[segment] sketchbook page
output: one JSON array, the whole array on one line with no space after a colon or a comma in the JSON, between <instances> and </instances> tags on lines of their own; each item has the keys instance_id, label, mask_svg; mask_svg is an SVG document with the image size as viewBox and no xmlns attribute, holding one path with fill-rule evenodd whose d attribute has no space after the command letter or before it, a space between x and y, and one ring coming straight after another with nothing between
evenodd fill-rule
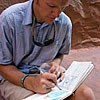
<instances>
[{"instance_id":1,"label":"sketchbook page","mask_svg":"<svg viewBox=\"0 0 100 100\"><path fill-rule=\"evenodd\" d=\"M80 81L83 80L88 72L92 67L91 64L91 62L80 62L74 61L66 71L65 73L65 77L62 82L58 84L61 89L62 87L63 91L64 89L70 91L71 91L75 90L78 84L82 82Z\"/></svg>"},{"instance_id":2,"label":"sketchbook page","mask_svg":"<svg viewBox=\"0 0 100 100\"><path fill-rule=\"evenodd\" d=\"M94 66L95 65L91 64L90 69L87 70L87 71L80 80L81 80L77 85L74 90L74 91L83 83L87 76L91 73L94 68Z\"/></svg>"}]
</instances>

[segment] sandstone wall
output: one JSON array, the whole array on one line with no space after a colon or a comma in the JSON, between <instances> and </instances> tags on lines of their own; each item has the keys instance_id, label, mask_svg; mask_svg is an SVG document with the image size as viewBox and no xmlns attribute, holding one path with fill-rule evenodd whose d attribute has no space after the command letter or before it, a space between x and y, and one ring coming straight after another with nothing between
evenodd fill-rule
<instances>
[{"instance_id":1,"label":"sandstone wall","mask_svg":"<svg viewBox=\"0 0 100 100\"><path fill-rule=\"evenodd\" d=\"M71 0L70 6L67 8L66 8L65 12L71 17L73 24L73 28L72 43L72 48L81 48L95 46L100 46L100 0Z\"/></svg>"},{"instance_id":2,"label":"sandstone wall","mask_svg":"<svg viewBox=\"0 0 100 100\"><path fill-rule=\"evenodd\" d=\"M96 46L100 46L100 0L71 0L70 5L65 9L65 13L70 17L73 23L73 27L72 40L72 48L74 49L78 48L82 48ZM20 2L27 1L25 0L0 0L0 13L7 7L15 3Z\"/></svg>"}]
</instances>

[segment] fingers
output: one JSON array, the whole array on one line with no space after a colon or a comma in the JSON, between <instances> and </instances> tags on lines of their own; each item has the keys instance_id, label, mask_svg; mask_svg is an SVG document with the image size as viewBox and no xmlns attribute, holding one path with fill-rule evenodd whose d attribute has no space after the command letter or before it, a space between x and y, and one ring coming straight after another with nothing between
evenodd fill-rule
<instances>
[{"instance_id":1,"label":"fingers","mask_svg":"<svg viewBox=\"0 0 100 100\"><path fill-rule=\"evenodd\" d=\"M62 68L60 66L60 73L58 77L58 79L59 77L62 81L64 77L64 74Z\"/></svg>"},{"instance_id":2,"label":"fingers","mask_svg":"<svg viewBox=\"0 0 100 100\"><path fill-rule=\"evenodd\" d=\"M44 83L40 89L39 87L39 90L34 93L38 93L42 94L47 93L51 91L51 88L48 88Z\"/></svg>"},{"instance_id":3,"label":"fingers","mask_svg":"<svg viewBox=\"0 0 100 100\"><path fill-rule=\"evenodd\" d=\"M51 73L53 73L57 75L58 71L59 73L60 67L58 64L53 63L52 65L51 63L51 67L49 71Z\"/></svg>"},{"instance_id":4,"label":"fingers","mask_svg":"<svg viewBox=\"0 0 100 100\"><path fill-rule=\"evenodd\" d=\"M65 74L63 72L60 74L62 75L57 78L57 82L61 82L64 78Z\"/></svg>"},{"instance_id":5,"label":"fingers","mask_svg":"<svg viewBox=\"0 0 100 100\"><path fill-rule=\"evenodd\" d=\"M45 89L50 89L54 87L55 87L55 83L51 80L45 80L44 85L45 85Z\"/></svg>"},{"instance_id":6,"label":"fingers","mask_svg":"<svg viewBox=\"0 0 100 100\"><path fill-rule=\"evenodd\" d=\"M50 92L53 87L55 87L56 81L57 83L56 75L49 73L42 73L42 77L41 81L43 92L43 93L46 92L44 93Z\"/></svg>"},{"instance_id":7,"label":"fingers","mask_svg":"<svg viewBox=\"0 0 100 100\"><path fill-rule=\"evenodd\" d=\"M45 72L46 73L42 73L42 77L46 80L46 83L47 81L49 85L49 81L51 83L56 83L57 82L57 78L56 75L51 73ZM50 81L51 80L53 81Z\"/></svg>"},{"instance_id":8,"label":"fingers","mask_svg":"<svg viewBox=\"0 0 100 100\"><path fill-rule=\"evenodd\" d=\"M34 91L34 92L36 92L36 93L47 93L50 92L51 90L55 86L55 84L57 82L56 75L49 73L46 72L45 73L42 73L34 77L33 76L30 76L31 80L30 84L31 86L28 87L31 87L30 90ZM49 80L53 80L53 82ZM54 82L54 83L53 83Z\"/></svg>"},{"instance_id":9,"label":"fingers","mask_svg":"<svg viewBox=\"0 0 100 100\"><path fill-rule=\"evenodd\" d=\"M57 78L57 81L59 79L58 83L59 82L62 81L64 77L63 68L57 64L55 63L50 64L52 65L49 71L51 73L55 74Z\"/></svg>"}]
</instances>

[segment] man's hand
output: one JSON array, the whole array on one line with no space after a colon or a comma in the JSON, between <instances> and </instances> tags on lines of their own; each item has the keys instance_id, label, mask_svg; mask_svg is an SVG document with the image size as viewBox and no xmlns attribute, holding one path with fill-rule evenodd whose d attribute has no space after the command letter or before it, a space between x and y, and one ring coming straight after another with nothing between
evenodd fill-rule
<instances>
[{"instance_id":1,"label":"man's hand","mask_svg":"<svg viewBox=\"0 0 100 100\"><path fill-rule=\"evenodd\" d=\"M51 73L45 72L46 73L42 73L36 76L30 76L25 79L24 84L25 88L37 93L47 93L51 91L51 88L53 88L57 82L57 80L56 75Z\"/></svg>"},{"instance_id":2,"label":"man's hand","mask_svg":"<svg viewBox=\"0 0 100 100\"><path fill-rule=\"evenodd\" d=\"M60 78L60 80L63 80L64 76L64 73L62 72L64 72L62 67L58 64L55 62L52 62L48 63L44 63L41 65L41 69L44 69L45 71L56 75L57 79Z\"/></svg>"},{"instance_id":3,"label":"man's hand","mask_svg":"<svg viewBox=\"0 0 100 100\"><path fill-rule=\"evenodd\" d=\"M54 62L51 62L50 65L51 67L49 71L51 73L53 73L58 77L56 78L60 78L60 80L63 80L64 76L63 70L61 66ZM60 76L61 77L59 77L59 76Z\"/></svg>"}]
</instances>

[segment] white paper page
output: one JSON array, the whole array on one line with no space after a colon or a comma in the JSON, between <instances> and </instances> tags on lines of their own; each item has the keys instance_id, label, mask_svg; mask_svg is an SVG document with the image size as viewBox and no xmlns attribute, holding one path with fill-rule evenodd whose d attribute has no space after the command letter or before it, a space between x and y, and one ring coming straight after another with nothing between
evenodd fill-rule
<instances>
[{"instance_id":1,"label":"white paper page","mask_svg":"<svg viewBox=\"0 0 100 100\"><path fill-rule=\"evenodd\" d=\"M91 64L90 68L89 68L85 74L84 74L80 80L80 81L77 85L74 90L75 90L83 83L86 78L91 72L93 70L94 66L95 65Z\"/></svg>"},{"instance_id":2,"label":"white paper page","mask_svg":"<svg viewBox=\"0 0 100 100\"><path fill-rule=\"evenodd\" d=\"M64 80L60 83L59 82L59 86L63 89L65 89L69 91L72 91L77 88L74 87L77 87L78 83L80 83L80 81L81 81L86 78L87 77L85 77L88 72L92 67L93 70L93 66L90 65L92 65L91 62L80 62L74 61L70 66L66 72L65 71L65 76Z\"/></svg>"}]
</instances>

